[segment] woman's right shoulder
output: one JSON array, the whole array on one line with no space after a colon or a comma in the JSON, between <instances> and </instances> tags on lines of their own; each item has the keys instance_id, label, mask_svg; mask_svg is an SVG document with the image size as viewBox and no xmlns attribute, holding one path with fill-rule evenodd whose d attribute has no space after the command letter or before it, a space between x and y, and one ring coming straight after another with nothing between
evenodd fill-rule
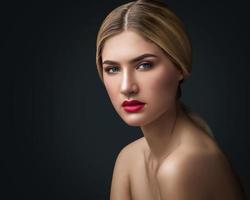
<instances>
[{"instance_id":1,"label":"woman's right shoulder","mask_svg":"<svg viewBox=\"0 0 250 200\"><path fill-rule=\"evenodd\" d=\"M142 159L143 159L143 149L145 145L145 139L141 138L138 139L122 148L117 157L113 173L111 190L110 197L111 200L122 199L131 199L130 188L129 181L132 170L136 164L137 163Z\"/></svg>"},{"instance_id":2,"label":"woman's right shoulder","mask_svg":"<svg viewBox=\"0 0 250 200\"><path fill-rule=\"evenodd\" d=\"M144 153L147 148L147 143L144 137L142 137L128 144L124 147L122 148L117 157L121 162L125 162L134 163L144 158Z\"/></svg>"}]
</instances>

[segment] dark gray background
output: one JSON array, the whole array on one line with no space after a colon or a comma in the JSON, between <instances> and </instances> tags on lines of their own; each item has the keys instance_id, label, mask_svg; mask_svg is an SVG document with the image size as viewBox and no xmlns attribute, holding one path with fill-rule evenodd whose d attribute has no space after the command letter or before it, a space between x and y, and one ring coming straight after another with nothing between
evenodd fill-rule
<instances>
[{"instance_id":1,"label":"dark gray background","mask_svg":"<svg viewBox=\"0 0 250 200\"><path fill-rule=\"evenodd\" d=\"M71 3L73 2L47 3L43 1L23 2L19 1L1 3L2 65L2 91L8 94L1 97L6 101L2 108L4 116L1 144L2 176L1 180L3 184L1 195L6 195L3 199L89 199L108 199L114 163L118 153L123 146L142 136L139 128L130 127L123 122L114 110L96 71L95 60L95 40L98 29L105 16L115 7L128 1L104 1L92 0L91 2ZM204 117L213 129L216 139L229 158L239 177L246 192L250 198L250 181L249 132L250 128L249 87L249 59L250 55L249 44L249 14L247 1L186 1L168 0L168 4L183 20L187 26L193 46L194 56L193 73L183 86L183 101Z\"/></svg>"}]
</instances>

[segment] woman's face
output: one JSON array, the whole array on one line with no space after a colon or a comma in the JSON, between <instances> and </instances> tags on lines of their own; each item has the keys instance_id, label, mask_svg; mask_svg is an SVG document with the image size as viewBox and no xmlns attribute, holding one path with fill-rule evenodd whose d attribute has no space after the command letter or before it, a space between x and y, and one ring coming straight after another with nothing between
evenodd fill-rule
<instances>
[{"instance_id":1,"label":"woman's face","mask_svg":"<svg viewBox=\"0 0 250 200\"><path fill-rule=\"evenodd\" d=\"M175 104L176 99L175 99L179 81L184 77L182 75L158 46L151 42L146 40L134 31L125 31L106 40L102 53L103 71L103 81L114 108L120 116L128 125L135 126L143 126L154 121L163 114L171 110ZM135 112L126 112L121 104L125 101L136 100L145 103L144 107L140 110Z\"/></svg>"}]
</instances>

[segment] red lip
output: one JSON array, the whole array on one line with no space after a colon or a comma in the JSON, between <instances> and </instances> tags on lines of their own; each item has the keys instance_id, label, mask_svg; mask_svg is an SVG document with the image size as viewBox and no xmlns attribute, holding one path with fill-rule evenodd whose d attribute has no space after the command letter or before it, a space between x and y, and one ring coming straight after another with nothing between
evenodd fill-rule
<instances>
[{"instance_id":1,"label":"red lip","mask_svg":"<svg viewBox=\"0 0 250 200\"><path fill-rule=\"evenodd\" d=\"M141 105L146 104L144 103L136 100L132 100L130 101L124 101L122 105L123 106L128 106Z\"/></svg>"},{"instance_id":2,"label":"red lip","mask_svg":"<svg viewBox=\"0 0 250 200\"><path fill-rule=\"evenodd\" d=\"M139 111L139 110L143 109L143 108L145 104L145 103L135 100L130 100L132 101L124 101L122 105L123 106L125 111L130 113Z\"/></svg>"}]
</instances>

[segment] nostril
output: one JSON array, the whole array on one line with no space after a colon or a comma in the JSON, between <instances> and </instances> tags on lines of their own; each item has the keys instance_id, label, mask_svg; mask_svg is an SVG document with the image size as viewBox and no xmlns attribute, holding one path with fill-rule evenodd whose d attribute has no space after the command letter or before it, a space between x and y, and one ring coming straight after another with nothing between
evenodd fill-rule
<instances>
[{"instance_id":1,"label":"nostril","mask_svg":"<svg viewBox=\"0 0 250 200\"><path fill-rule=\"evenodd\" d=\"M135 84L125 84L127 85L123 85L121 91L123 94L129 96L127 95L131 95L138 92L138 86Z\"/></svg>"},{"instance_id":2,"label":"nostril","mask_svg":"<svg viewBox=\"0 0 250 200\"><path fill-rule=\"evenodd\" d=\"M138 93L139 90L138 89L137 85L133 85L129 87L122 91L122 92L125 96L129 97L137 93Z\"/></svg>"}]
</instances>

